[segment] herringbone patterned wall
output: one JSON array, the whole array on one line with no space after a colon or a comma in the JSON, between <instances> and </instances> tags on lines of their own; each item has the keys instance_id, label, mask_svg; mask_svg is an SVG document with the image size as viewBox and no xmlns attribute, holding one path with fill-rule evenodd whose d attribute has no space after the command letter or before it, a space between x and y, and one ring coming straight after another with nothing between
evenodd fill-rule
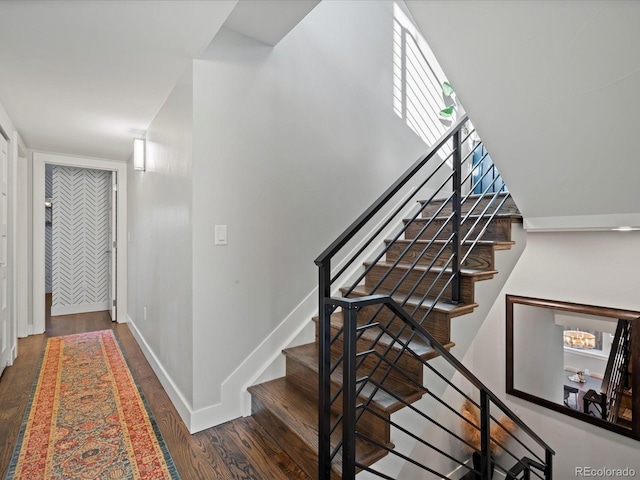
<instances>
[{"instance_id":1,"label":"herringbone patterned wall","mask_svg":"<svg viewBox=\"0 0 640 480\"><path fill-rule=\"evenodd\" d=\"M109 223L111 172L59 166L54 166L53 171L53 195L52 280L53 293L52 300L52 315L57 310L60 314L70 307L79 307L86 304L87 311L95 310L100 304L104 304L104 309L108 308L109 280L108 255L109 245ZM78 308L73 308L74 312L83 311Z\"/></svg>"},{"instance_id":2,"label":"herringbone patterned wall","mask_svg":"<svg viewBox=\"0 0 640 480\"><path fill-rule=\"evenodd\" d=\"M52 223L51 225L52 217L52 209L45 209L45 293L52 293ZM53 181L52 179L53 165L45 165L45 198L51 198L53 189Z\"/></svg>"}]
</instances>

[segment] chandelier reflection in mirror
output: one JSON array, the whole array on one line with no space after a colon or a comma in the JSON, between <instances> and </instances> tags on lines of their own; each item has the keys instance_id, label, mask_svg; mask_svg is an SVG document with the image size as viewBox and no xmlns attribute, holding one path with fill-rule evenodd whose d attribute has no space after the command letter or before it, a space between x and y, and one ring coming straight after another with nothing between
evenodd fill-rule
<instances>
[{"instance_id":1,"label":"chandelier reflection in mirror","mask_svg":"<svg viewBox=\"0 0 640 480\"><path fill-rule=\"evenodd\" d=\"M564 345L568 346L572 348L585 349L594 349L596 344L596 339L595 335L587 332L576 330L565 330L563 333L563 339Z\"/></svg>"}]
</instances>

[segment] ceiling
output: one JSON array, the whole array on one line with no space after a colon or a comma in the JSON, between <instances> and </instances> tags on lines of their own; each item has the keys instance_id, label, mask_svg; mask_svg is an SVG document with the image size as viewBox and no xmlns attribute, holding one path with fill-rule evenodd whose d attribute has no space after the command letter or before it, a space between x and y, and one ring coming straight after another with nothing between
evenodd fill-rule
<instances>
[{"instance_id":1,"label":"ceiling","mask_svg":"<svg viewBox=\"0 0 640 480\"><path fill-rule=\"evenodd\" d=\"M636 131L640 122L640 30L637 24L640 17L640 2L604 0L536 2L407 0L407 5L486 145L525 219L524 224L528 230L603 230L621 227L640 227L640 190L637 185L640 174Z\"/></svg>"},{"instance_id":2,"label":"ceiling","mask_svg":"<svg viewBox=\"0 0 640 480\"><path fill-rule=\"evenodd\" d=\"M222 26L274 46L317 5L320 0L145 0L1 0L0 5L0 101L29 149L125 161L131 156L133 138L142 136L169 95L191 64L206 48Z\"/></svg>"},{"instance_id":3,"label":"ceiling","mask_svg":"<svg viewBox=\"0 0 640 480\"><path fill-rule=\"evenodd\" d=\"M206 48L236 5L236 1L157 1L153 0L103 1L34 0L34 1L0 1L0 101L28 148L38 150L127 161L132 151L132 139L144 132L194 58Z\"/></svg>"}]
</instances>

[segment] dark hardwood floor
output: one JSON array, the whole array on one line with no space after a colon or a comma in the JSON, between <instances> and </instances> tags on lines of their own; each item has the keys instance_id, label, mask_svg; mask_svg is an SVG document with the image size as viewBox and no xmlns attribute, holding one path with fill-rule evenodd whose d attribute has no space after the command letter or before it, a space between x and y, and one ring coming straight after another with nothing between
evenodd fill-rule
<instances>
[{"instance_id":1,"label":"dark hardwood floor","mask_svg":"<svg viewBox=\"0 0 640 480\"><path fill-rule=\"evenodd\" d=\"M309 478L251 417L238 419L192 435L188 431L148 363L126 324L112 323L107 312L47 317L45 334L32 336L18 340L18 357L13 366L6 368L0 380L0 478L4 478L14 448L29 396L36 376L47 337L65 335L103 329L113 329L119 339L133 373L139 383L150 406L182 479L308 480Z\"/></svg>"}]
</instances>

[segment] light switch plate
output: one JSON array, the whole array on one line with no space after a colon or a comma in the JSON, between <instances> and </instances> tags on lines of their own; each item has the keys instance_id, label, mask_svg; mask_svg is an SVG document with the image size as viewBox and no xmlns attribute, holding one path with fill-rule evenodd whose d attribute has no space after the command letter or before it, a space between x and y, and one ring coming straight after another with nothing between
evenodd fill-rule
<instances>
[{"instance_id":1,"label":"light switch plate","mask_svg":"<svg viewBox=\"0 0 640 480\"><path fill-rule=\"evenodd\" d=\"M227 245L227 225L215 225L215 237L214 244L217 245Z\"/></svg>"}]
</instances>

